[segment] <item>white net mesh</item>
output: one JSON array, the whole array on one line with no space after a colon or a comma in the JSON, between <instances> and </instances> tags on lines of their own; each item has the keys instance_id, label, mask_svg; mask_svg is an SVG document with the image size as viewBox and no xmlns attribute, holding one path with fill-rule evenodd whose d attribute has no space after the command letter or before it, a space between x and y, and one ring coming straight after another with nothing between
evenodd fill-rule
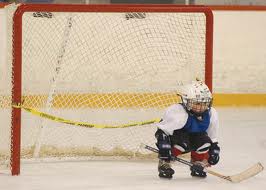
<instances>
[{"instance_id":1,"label":"white net mesh","mask_svg":"<svg viewBox=\"0 0 266 190\"><path fill-rule=\"evenodd\" d=\"M177 92L179 83L186 83L198 77L204 80L205 76L206 15L202 12L187 13L173 12L141 12L135 13L113 12L91 12L87 13L63 12L27 12L23 14L22 37L22 83L23 105L48 114L68 120L115 126L132 122L145 121L156 118L160 118L165 108L171 104L178 102ZM26 158L39 157L43 158L54 157L109 156L113 155L130 157L142 154L146 155L150 152L139 149L140 142L155 146L154 133L157 127L153 124L133 127L105 129L99 128L89 128L66 124L35 115L22 109L22 132L21 157ZM10 113L10 96L11 86L1 81L1 101L8 102L1 105L1 120L7 123L1 127L1 135L10 130ZM0 156L6 160L9 154L10 146L2 146L10 137L10 133L4 138L0 137Z\"/></svg>"}]
</instances>

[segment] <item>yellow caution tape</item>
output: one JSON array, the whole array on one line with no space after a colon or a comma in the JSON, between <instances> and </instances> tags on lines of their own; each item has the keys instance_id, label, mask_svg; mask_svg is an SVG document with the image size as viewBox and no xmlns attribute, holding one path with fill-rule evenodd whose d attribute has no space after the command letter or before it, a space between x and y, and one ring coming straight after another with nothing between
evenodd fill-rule
<instances>
[{"instance_id":1,"label":"yellow caution tape","mask_svg":"<svg viewBox=\"0 0 266 190\"><path fill-rule=\"evenodd\" d=\"M34 115L51 120L67 124L72 125L83 127L92 128L124 128L136 126L141 126L149 124L158 123L160 120L160 118L158 118L150 120L138 122L134 122L125 124L117 125L108 125L98 124L94 124L83 122L78 122L69 120L51 115L37 110L32 108L21 105L11 105L15 108L21 108L28 112L29 112Z\"/></svg>"}]
</instances>

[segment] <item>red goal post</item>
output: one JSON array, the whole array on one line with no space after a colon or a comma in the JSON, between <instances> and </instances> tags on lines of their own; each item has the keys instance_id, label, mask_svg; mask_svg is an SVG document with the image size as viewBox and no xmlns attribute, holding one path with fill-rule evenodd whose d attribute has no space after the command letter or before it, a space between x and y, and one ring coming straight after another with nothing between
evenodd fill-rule
<instances>
[{"instance_id":1,"label":"red goal post","mask_svg":"<svg viewBox=\"0 0 266 190\"><path fill-rule=\"evenodd\" d=\"M211 90L212 88L212 54L213 32L213 18L211 10L209 8L201 6L186 6L164 5L74 5L44 4L40 5L36 4L20 4L14 14L13 21L13 53L12 98L12 105L20 105L24 103L22 99L23 95L22 91L23 85L23 59L23 51L27 51L23 49L28 41L23 42L23 29L24 15L29 12L38 13L46 12L51 13L86 13L135 13L187 13L191 14L196 13L201 13L205 15L205 39L200 38L196 40L203 40L204 46L204 57L203 59L205 63L204 70L204 79ZM11 120L12 118L11 135L11 159L10 163L11 167L12 175L18 175L20 171L21 137L21 108L12 107L12 113ZM196 34L188 34L194 41ZM197 27L195 27L190 31L196 31ZM191 17L188 22L192 22L193 17ZM76 42L81 44L87 42ZM190 48L193 49L193 42ZM172 24L177 24L174 20ZM138 16L143 17L143 14ZM94 24L92 20L90 22ZM146 48L145 46L140 48ZM185 59L191 59L186 57ZM163 46L165 46L164 42ZM196 48L195 52L197 52ZM129 15L130 20L130 14Z\"/></svg>"}]
</instances>

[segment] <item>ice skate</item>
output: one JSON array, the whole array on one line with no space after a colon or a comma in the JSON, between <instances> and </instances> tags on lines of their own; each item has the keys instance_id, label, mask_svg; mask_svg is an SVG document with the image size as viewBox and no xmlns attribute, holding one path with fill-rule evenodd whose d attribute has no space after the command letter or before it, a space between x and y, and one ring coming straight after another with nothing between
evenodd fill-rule
<instances>
[{"instance_id":1,"label":"ice skate","mask_svg":"<svg viewBox=\"0 0 266 190\"><path fill-rule=\"evenodd\" d=\"M191 176L196 177L204 178L208 176L207 175L206 172L205 172L202 170L200 170L194 167L195 168L191 167L190 168L191 172ZM193 162L194 164L200 166L198 167L202 167L202 169L209 166L207 160L202 160L204 161L197 161Z\"/></svg>"},{"instance_id":2,"label":"ice skate","mask_svg":"<svg viewBox=\"0 0 266 190\"><path fill-rule=\"evenodd\" d=\"M171 179L173 174L176 172L171 168L171 164L170 163L163 160L159 160L158 170L159 174L159 177L162 178L166 178Z\"/></svg>"}]
</instances>

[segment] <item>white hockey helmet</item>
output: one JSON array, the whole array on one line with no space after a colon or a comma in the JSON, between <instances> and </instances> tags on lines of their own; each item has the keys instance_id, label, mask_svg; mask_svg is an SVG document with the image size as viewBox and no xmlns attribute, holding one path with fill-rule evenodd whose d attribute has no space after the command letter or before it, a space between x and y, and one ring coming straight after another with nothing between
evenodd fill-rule
<instances>
[{"instance_id":1,"label":"white hockey helmet","mask_svg":"<svg viewBox=\"0 0 266 190\"><path fill-rule=\"evenodd\" d=\"M209 109L212 105L212 94L209 89L207 85L204 82L200 81L193 81L191 84L185 85L183 87L180 94L179 95L181 96L182 104L186 109L188 111L196 114L200 114L204 112Z\"/></svg>"}]
</instances>

